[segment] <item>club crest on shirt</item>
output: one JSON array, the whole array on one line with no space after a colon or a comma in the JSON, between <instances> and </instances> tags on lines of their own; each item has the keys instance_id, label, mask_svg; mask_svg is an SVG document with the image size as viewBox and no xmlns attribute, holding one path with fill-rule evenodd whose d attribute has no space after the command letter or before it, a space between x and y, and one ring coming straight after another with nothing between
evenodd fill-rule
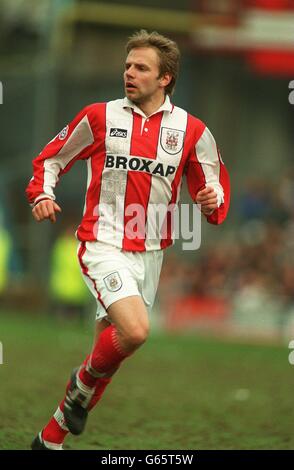
<instances>
[{"instance_id":1,"label":"club crest on shirt","mask_svg":"<svg viewBox=\"0 0 294 470\"><path fill-rule=\"evenodd\" d=\"M118 272L114 272L110 274L103 279L106 287L110 292L115 292L119 290L122 286L122 281Z\"/></svg>"},{"instance_id":2,"label":"club crest on shirt","mask_svg":"<svg viewBox=\"0 0 294 470\"><path fill-rule=\"evenodd\" d=\"M185 135L184 131L163 127L162 126L161 132L160 143L163 150L169 154L174 155L178 153L182 150L184 141L184 135Z\"/></svg>"}]
</instances>

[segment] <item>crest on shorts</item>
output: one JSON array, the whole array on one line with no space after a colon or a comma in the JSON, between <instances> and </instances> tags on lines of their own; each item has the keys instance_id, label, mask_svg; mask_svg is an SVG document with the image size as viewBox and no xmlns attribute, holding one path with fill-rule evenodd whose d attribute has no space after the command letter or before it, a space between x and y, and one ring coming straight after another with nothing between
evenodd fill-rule
<instances>
[{"instance_id":1,"label":"crest on shorts","mask_svg":"<svg viewBox=\"0 0 294 470\"><path fill-rule=\"evenodd\" d=\"M62 129L62 130L58 135L60 140L64 140L66 137L68 133L69 128L68 124L67 126Z\"/></svg>"},{"instance_id":2,"label":"crest on shorts","mask_svg":"<svg viewBox=\"0 0 294 470\"><path fill-rule=\"evenodd\" d=\"M166 153L173 155L178 153L182 150L184 141L184 135L185 135L184 131L163 127L162 126L160 140L161 146Z\"/></svg>"},{"instance_id":3,"label":"crest on shorts","mask_svg":"<svg viewBox=\"0 0 294 470\"><path fill-rule=\"evenodd\" d=\"M114 272L110 274L103 279L107 289L111 292L115 292L119 290L122 286L122 281L118 272Z\"/></svg>"}]
</instances>

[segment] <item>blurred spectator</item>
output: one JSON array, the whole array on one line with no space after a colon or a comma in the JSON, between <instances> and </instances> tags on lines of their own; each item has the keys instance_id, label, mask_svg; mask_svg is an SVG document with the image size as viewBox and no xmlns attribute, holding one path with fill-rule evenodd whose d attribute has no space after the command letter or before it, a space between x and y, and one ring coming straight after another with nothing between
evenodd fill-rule
<instances>
[{"instance_id":1,"label":"blurred spectator","mask_svg":"<svg viewBox=\"0 0 294 470\"><path fill-rule=\"evenodd\" d=\"M239 198L239 214L243 220L247 220L259 218L266 218L270 214L271 206L271 188L261 179L252 179L246 182L245 188L241 194Z\"/></svg>"},{"instance_id":2,"label":"blurred spectator","mask_svg":"<svg viewBox=\"0 0 294 470\"><path fill-rule=\"evenodd\" d=\"M10 237L8 231L4 228L3 217L0 211L0 295L1 297L6 288L8 283L9 271L9 264L11 252L11 242Z\"/></svg>"},{"instance_id":3,"label":"blurred spectator","mask_svg":"<svg viewBox=\"0 0 294 470\"><path fill-rule=\"evenodd\" d=\"M294 167L289 167L286 172L281 178L277 187L277 190L273 193L274 199L274 207L275 211L283 215L283 220L286 221L290 219L294 220L294 207L293 203L294 199Z\"/></svg>"},{"instance_id":4,"label":"blurred spectator","mask_svg":"<svg viewBox=\"0 0 294 470\"><path fill-rule=\"evenodd\" d=\"M90 298L88 290L82 278L76 255L77 249L77 242L73 235L73 229L71 223L59 236L56 240L52 248L51 258L50 289L51 299L54 311L53 313L59 317L66 318L71 318L75 317L83 320L86 314L86 309L89 304Z\"/></svg>"}]
</instances>

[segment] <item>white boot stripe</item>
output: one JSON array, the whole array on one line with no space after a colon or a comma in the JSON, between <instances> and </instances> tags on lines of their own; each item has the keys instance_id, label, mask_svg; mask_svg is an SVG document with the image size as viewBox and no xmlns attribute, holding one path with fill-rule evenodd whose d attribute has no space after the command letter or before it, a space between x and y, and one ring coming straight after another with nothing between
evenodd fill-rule
<instances>
[{"instance_id":1,"label":"white boot stripe","mask_svg":"<svg viewBox=\"0 0 294 470\"><path fill-rule=\"evenodd\" d=\"M54 415L53 414L54 418L62 429L66 431L69 431L65 423L64 415L60 408L61 407L58 407ZM66 404L63 405L66 406Z\"/></svg>"}]
</instances>

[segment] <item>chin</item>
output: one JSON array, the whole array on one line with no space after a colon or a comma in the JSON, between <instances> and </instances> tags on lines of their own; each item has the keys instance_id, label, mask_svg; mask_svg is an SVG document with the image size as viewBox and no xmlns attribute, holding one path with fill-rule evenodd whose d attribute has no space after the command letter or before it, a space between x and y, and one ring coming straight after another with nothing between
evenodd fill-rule
<instances>
[{"instance_id":1,"label":"chin","mask_svg":"<svg viewBox=\"0 0 294 470\"><path fill-rule=\"evenodd\" d=\"M137 101L138 98L137 98L135 93L129 92L127 90L126 95L129 99L133 101Z\"/></svg>"}]
</instances>

